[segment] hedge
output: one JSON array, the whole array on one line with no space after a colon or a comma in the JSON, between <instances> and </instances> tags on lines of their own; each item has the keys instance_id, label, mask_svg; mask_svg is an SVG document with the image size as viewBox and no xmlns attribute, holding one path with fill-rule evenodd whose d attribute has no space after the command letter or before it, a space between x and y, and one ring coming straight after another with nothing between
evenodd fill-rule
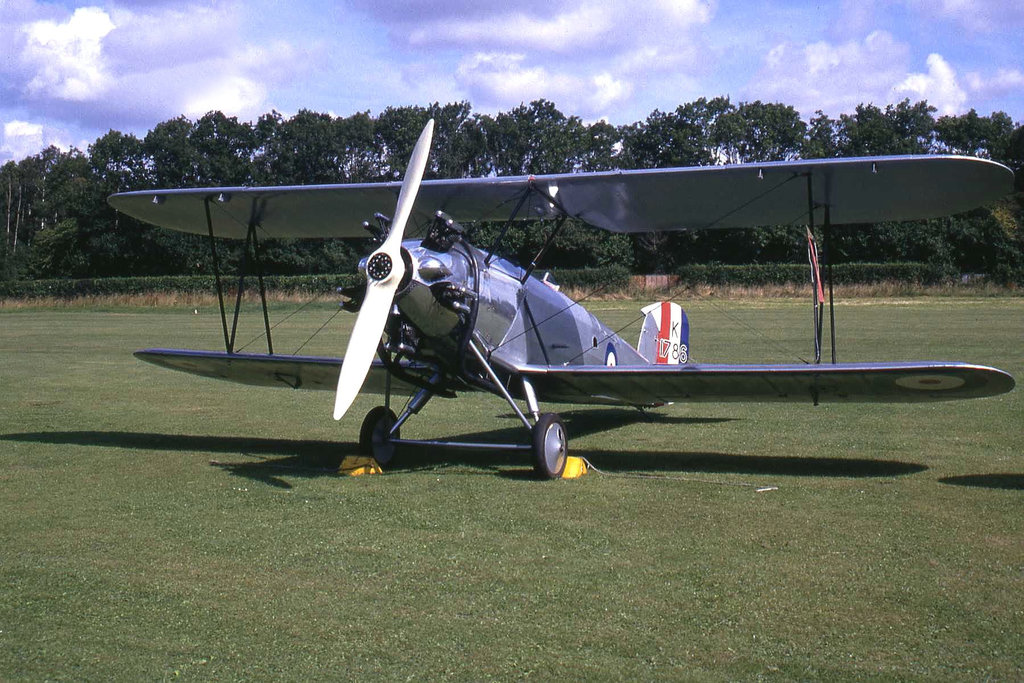
<instances>
[{"instance_id":1,"label":"hedge","mask_svg":"<svg viewBox=\"0 0 1024 683\"><path fill-rule=\"evenodd\" d=\"M57 279L10 281L0 281L0 297L15 298L37 298L41 297L72 298L80 296L111 296L162 293L211 293L216 291L215 278L211 275L190 276L161 276L87 279ZM263 279L269 291L315 295L334 293L338 287L345 287L364 282L362 276L355 274L335 275L267 276ZM245 284L248 291L257 291L257 280L255 276L247 276ZM226 289L237 286L237 279L233 277L223 277L222 282Z\"/></svg>"},{"instance_id":2,"label":"hedge","mask_svg":"<svg viewBox=\"0 0 1024 683\"><path fill-rule=\"evenodd\" d=\"M31 298L50 297L66 299L82 296L109 296L163 293L211 293L216 291L215 278L211 275L165 276L89 279L57 279L10 281L0 281L0 298ZM278 293L318 295L335 293L337 288L357 285L365 282L362 275L355 273L332 275L268 276L264 278L267 289ZM561 286L590 290L599 288L610 291L623 290L629 283L629 271L620 265L601 268L551 270L551 279ZM246 276L247 291L256 291L257 283L255 276ZM238 280L233 277L223 277L222 282L226 288L234 288ZM543 277L545 271L537 271L536 275Z\"/></svg>"},{"instance_id":3,"label":"hedge","mask_svg":"<svg viewBox=\"0 0 1024 683\"><path fill-rule=\"evenodd\" d=\"M211 293L215 291L215 281L213 275L88 279L64 279L0 281L0 297L20 298L136 295L158 293ZM807 283L809 279L808 264L763 264L741 265L700 264L680 267L675 274L679 276L681 285L726 285L757 286ZM959 275L946 268L919 263L858 264L837 264L833 269L834 282L838 284L869 284L888 281L894 281L928 285L955 281ZM599 268L569 269L552 269L550 278L562 287L591 291L620 292L628 287L631 273L622 265ZM266 276L265 280L268 290L281 293L317 295L334 293L337 288L358 285L365 280L357 273L334 275ZM256 278L251 276L246 278L246 288L255 292ZM233 287L238 280L227 276L223 280L226 287ZM540 269L535 275L542 277L546 271Z\"/></svg>"},{"instance_id":4,"label":"hedge","mask_svg":"<svg viewBox=\"0 0 1024 683\"><path fill-rule=\"evenodd\" d=\"M807 283L810 279L810 269L808 264L757 264L743 265L698 264L681 266L676 272L680 279L680 285L728 285L751 286L778 285ZM956 280L959 274L947 268L923 263L846 263L833 266L833 282L837 284L872 284L891 281L927 285L944 283Z\"/></svg>"},{"instance_id":5,"label":"hedge","mask_svg":"<svg viewBox=\"0 0 1024 683\"><path fill-rule=\"evenodd\" d=\"M574 269L551 269L551 279L561 287L589 291L621 291L629 285L631 272L624 266L614 266ZM543 277L546 271L539 270L534 273L539 277Z\"/></svg>"}]
</instances>

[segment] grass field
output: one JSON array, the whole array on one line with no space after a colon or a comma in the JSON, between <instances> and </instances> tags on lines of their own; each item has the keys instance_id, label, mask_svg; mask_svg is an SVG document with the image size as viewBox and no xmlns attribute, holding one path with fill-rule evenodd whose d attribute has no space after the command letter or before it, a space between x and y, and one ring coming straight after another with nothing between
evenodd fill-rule
<instances>
[{"instance_id":1,"label":"grass field","mask_svg":"<svg viewBox=\"0 0 1024 683\"><path fill-rule=\"evenodd\" d=\"M573 481L536 482L521 456L437 451L404 455L403 466L383 476L343 478L328 471L354 449L361 417L377 400L362 396L345 422L333 423L329 393L247 388L160 370L134 360L130 352L145 346L219 347L219 322L212 309L27 310L0 312L0 680L375 677L393 679L710 679L793 678L1021 679L1024 675L1024 456L1024 391L970 402L923 405L674 405L645 418L635 411L555 406L567 419L571 450L603 470ZM994 364L1024 379L1024 299L859 300L837 307L840 360L946 359ZM692 355L705 362L794 361L809 354L809 311L805 301L702 301L689 304ZM520 438L507 406L489 396L433 401L402 433L410 437ZM302 310L274 331L277 350L292 352L332 314L327 304ZM340 353L352 318L342 315L302 349L303 353ZM590 307L615 329L636 318L637 302L606 300ZM260 330L253 316L239 334L246 340Z\"/></svg>"}]
</instances>

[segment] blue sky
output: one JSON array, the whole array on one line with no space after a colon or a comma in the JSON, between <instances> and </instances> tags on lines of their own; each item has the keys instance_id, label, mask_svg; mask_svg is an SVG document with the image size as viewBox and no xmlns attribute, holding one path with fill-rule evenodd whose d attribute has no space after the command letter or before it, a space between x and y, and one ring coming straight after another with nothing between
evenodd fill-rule
<instances>
[{"instance_id":1,"label":"blue sky","mask_svg":"<svg viewBox=\"0 0 1024 683\"><path fill-rule=\"evenodd\" d=\"M214 108L248 121L274 108L287 116L303 108L343 115L395 106L469 100L476 111L494 113L539 98L551 99L564 113L621 124L642 120L655 109L668 110L699 97L730 96L734 102L761 100L793 104L807 120L818 109L836 117L859 104L927 99L942 114L1007 112L1018 124L1024 122L1024 6L1020 0L851 0L775 3L759 0L519 0L514 3L477 0L341 0L242 1L128 0L63 1L0 0L0 162L32 155L47 145L86 147L110 128L142 135L159 122L182 114L195 118Z\"/></svg>"}]
</instances>

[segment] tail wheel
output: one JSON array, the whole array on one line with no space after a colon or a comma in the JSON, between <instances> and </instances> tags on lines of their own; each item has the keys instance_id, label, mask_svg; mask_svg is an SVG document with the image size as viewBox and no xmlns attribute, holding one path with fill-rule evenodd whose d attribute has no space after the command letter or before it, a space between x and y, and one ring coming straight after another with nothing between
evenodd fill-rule
<instances>
[{"instance_id":1,"label":"tail wheel","mask_svg":"<svg viewBox=\"0 0 1024 683\"><path fill-rule=\"evenodd\" d=\"M382 466L388 465L394 459L396 445L390 440L390 436L399 437L398 430L392 436L389 432L397 420L395 413L385 406L378 406L370 411L364 419L360 430L359 445L359 452L365 455L372 456L377 463Z\"/></svg>"},{"instance_id":2,"label":"tail wheel","mask_svg":"<svg viewBox=\"0 0 1024 683\"><path fill-rule=\"evenodd\" d=\"M565 468L568 456L568 448L567 437L564 425L558 415L553 413L545 413L540 415L539 419L532 429L532 450L535 471L539 477L546 479L555 479L561 477Z\"/></svg>"}]
</instances>

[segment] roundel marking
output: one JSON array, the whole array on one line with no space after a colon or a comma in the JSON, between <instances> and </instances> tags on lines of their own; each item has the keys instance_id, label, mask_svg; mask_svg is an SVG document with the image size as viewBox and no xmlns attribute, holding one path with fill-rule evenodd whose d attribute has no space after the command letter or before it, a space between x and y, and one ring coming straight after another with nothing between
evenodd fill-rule
<instances>
[{"instance_id":1,"label":"roundel marking","mask_svg":"<svg viewBox=\"0 0 1024 683\"><path fill-rule=\"evenodd\" d=\"M605 366L617 366L617 359L614 347L612 343L609 343L606 348L605 361Z\"/></svg>"},{"instance_id":2,"label":"roundel marking","mask_svg":"<svg viewBox=\"0 0 1024 683\"><path fill-rule=\"evenodd\" d=\"M965 384L965 380L959 377L946 375L924 374L913 375L896 379L895 382L898 386L909 389L923 391L945 391L959 388Z\"/></svg>"}]
</instances>

